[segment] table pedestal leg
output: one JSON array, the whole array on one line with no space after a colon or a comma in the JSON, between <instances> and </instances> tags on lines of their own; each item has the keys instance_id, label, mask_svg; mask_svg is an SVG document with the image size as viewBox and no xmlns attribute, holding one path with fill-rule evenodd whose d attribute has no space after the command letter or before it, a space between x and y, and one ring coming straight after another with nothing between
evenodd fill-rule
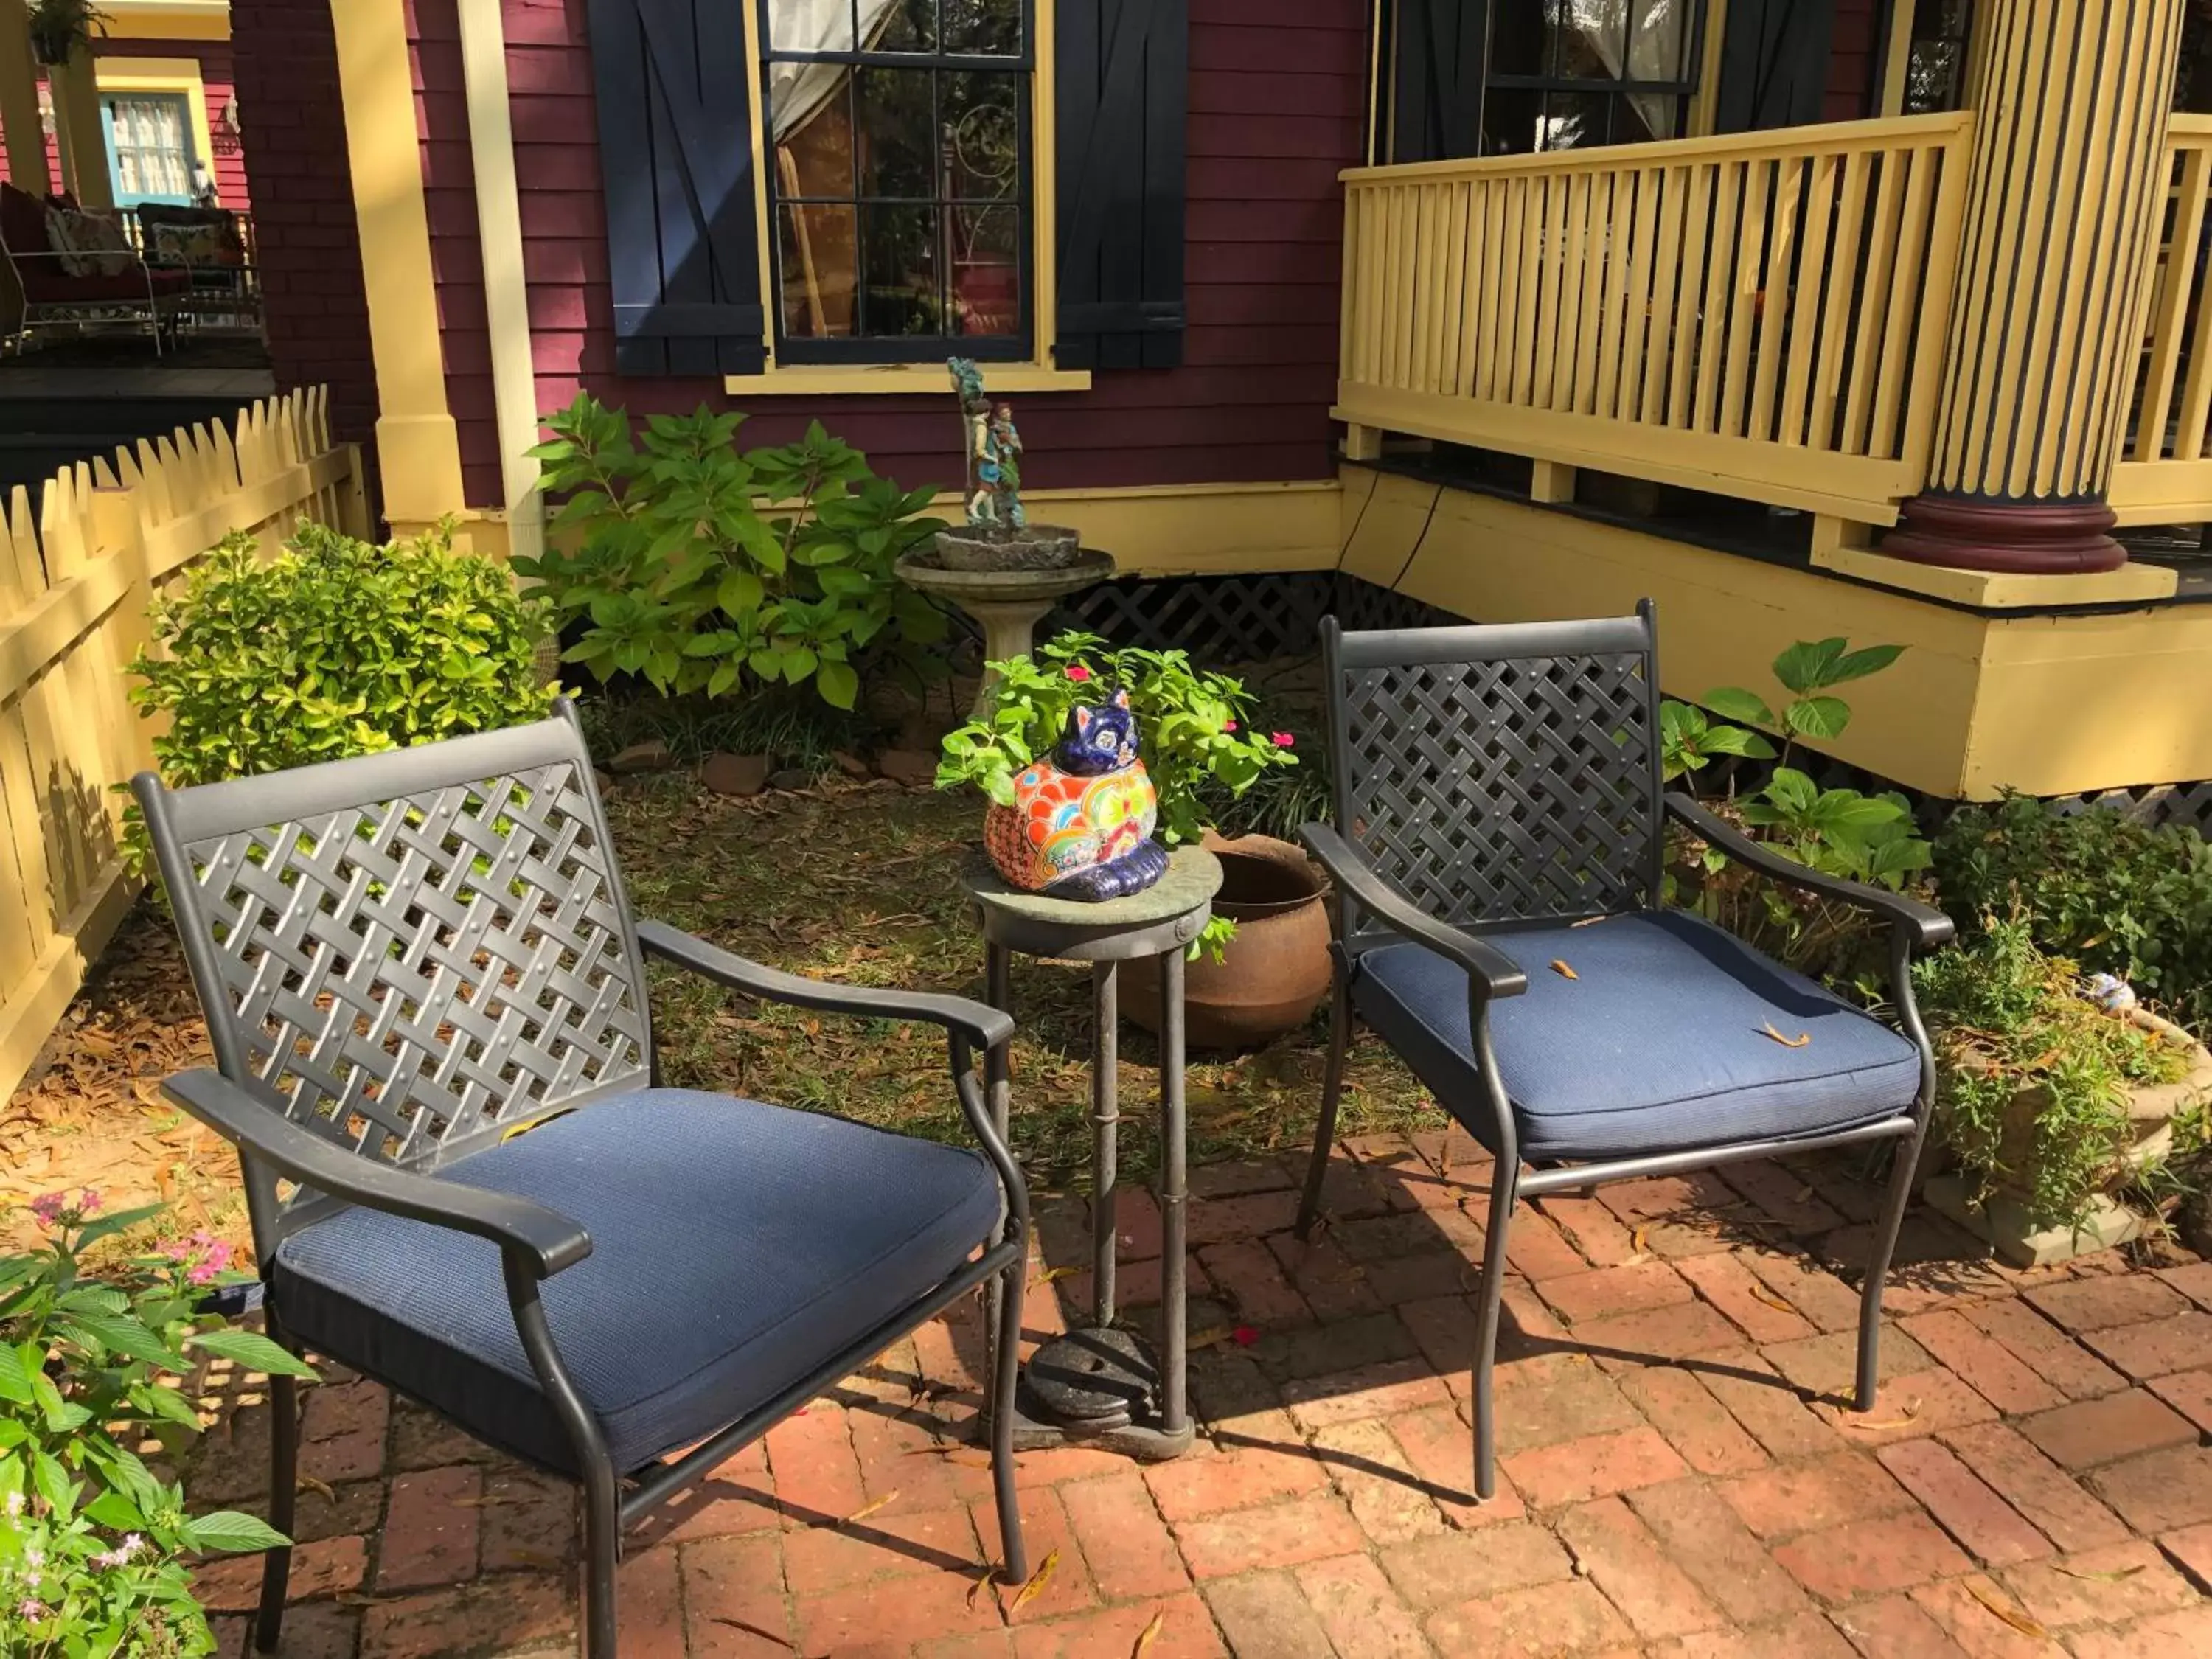
<instances>
[{"instance_id":1,"label":"table pedestal leg","mask_svg":"<svg viewBox=\"0 0 2212 1659\"><path fill-rule=\"evenodd\" d=\"M1092 1231L1094 1285L1094 1323L1102 1328L1112 1326L1116 1316L1117 1176L1118 1147L1118 963L1103 962L1094 964L1094 1027L1091 1080L1094 1133Z\"/></svg>"},{"instance_id":2,"label":"table pedestal leg","mask_svg":"<svg viewBox=\"0 0 2212 1659\"><path fill-rule=\"evenodd\" d=\"M1010 1146L1011 1086L1009 1048L1001 1046L986 1050L984 1064L987 1105L994 1127L1003 1143ZM1011 952L1002 946L986 942L986 1000L994 1008L1011 1014ZM1005 1291L1003 1276L994 1275L986 1282L984 1330L985 1378L995 1376L995 1346L1000 1328ZM984 1389L984 1420L988 1425L993 1413L992 1390Z\"/></svg>"},{"instance_id":3,"label":"table pedestal leg","mask_svg":"<svg viewBox=\"0 0 2212 1659\"><path fill-rule=\"evenodd\" d=\"M1186 1429L1186 1202L1187 1188L1184 1080L1185 957L1181 949L1170 949L1162 957L1162 1006L1160 1015L1160 1207L1162 1217L1163 1320L1164 1348L1160 1403L1162 1431L1174 1436Z\"/></svg>"}]
</instances>

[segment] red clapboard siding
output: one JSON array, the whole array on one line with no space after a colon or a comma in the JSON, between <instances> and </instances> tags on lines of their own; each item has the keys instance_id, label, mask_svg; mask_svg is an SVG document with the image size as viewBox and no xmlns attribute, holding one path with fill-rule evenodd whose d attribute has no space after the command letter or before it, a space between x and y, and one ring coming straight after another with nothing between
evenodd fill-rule
<instances>
[{"instance_id":1,"label":"red clapboard siding","mask_svg":"<svg viewBox=\"0 0 2212 1659\"><path fill-rule=\"evenodd\" d=\"M1192 0L1184 366L1174 371L1097 373L1091 392L1020 398L1028 480L1039 488L1316 478L1331 475L1341 212L1338 170L1359 160L1368 0ZM583 386L639 414L731 403L714 380L622 379L614 371L593 82L581 0L504 0L508 70L539 407L559 407ZM470 503L499 501L499 471L454 0L408 0L448 392L460 434ZM786 442L817 417L869 453L875 465L908 484L951 480L958 453L946 398L744 398L749 442Z\"/></svg>"}]
</instances>

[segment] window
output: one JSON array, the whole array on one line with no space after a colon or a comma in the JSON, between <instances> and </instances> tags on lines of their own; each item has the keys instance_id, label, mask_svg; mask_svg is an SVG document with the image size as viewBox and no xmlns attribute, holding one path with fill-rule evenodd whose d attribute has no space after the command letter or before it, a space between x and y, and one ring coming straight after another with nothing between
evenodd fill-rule
<instances>
[{"instance_id":1,"label":"window","mask_svg":"<svg viewBox=\"0 0 2212 1659\"><path fill-rule=\"evenodd\" d=\"M1028 358L1031 337L1030 0L761 0L763 100L778 362L913 362L950 354L1004 361Z\"/></svg>"},{"instance_id":2,"label":"window","mask_svg":"<svg viewBox=\"0 0 2212 1659\"><path fill-rule=\"evenodd\" d=\"M1961 107L1972 10L1969 0L1898 0L1911 9L1904 83L1901 114L1918 114L1952 111Z\"/></svg>"},{"instance_id":3,"label":"window","mask_svg":"<svg viewBox=\"0 0 2212 1659\"><path fill-rule=\"evenodd\" d=\"M1680 137L1695 84L1702 0L1492 0L1482 116L1482 146L1485 154L1528 153Z\"/></svg>"},{"instance_id":4,"label":"window","mask_svg":"<svg viewBox=\"0 0 2212 1659\"><path fill-rule=\"evenodd\" d=\"M190 100L181 94L108 94L103 100L114 200L121 206L146 202L183 204L194 201L196 149L186 136L190 120Z\"/></svg>"}]
</instances>

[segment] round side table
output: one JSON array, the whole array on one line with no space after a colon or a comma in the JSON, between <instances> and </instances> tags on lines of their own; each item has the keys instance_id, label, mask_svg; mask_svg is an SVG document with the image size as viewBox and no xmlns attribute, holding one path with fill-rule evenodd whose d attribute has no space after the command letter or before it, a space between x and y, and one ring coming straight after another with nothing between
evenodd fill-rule
<instances>
[{"instance_id":1,"label":"round side table","mask_svg":"<svg viewBox=\"0 0 2212 1659\"><path fill-rule=\"evenodd\" d=\"M1092 963L1094 1018L1091 1062L1093 1118L1092 1266L1095 1303L1090 1323L1042 1346L1026 1366L1015 1425L1016 1447L1032 1449L1074 1442L1118 1449L1147 1462L1169 1459L1188 1449L1194 1435L1186 1401L1184 951L1209 921L1223 874L1215 855L1195 847L1173 851L1166 875L1146 892L1101 903L1058 899L1011 888L979 854L962 875L986 940L988 1000L1011 1012L1010 969L1012 955ZM1119 963L1154 955L1161 958L1160 1085L1163 1354L1115 1322ZM995 1126L1006 1134L1011 1112L1011 1085L1000 1050L987 1080Z\"/></svg>"}]
</instances>

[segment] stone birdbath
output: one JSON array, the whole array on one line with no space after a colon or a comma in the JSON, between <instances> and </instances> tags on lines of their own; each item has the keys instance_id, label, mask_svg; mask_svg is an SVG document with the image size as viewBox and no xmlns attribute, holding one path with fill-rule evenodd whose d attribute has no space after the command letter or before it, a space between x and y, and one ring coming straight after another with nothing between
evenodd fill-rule
<instances>
[{"instance_id":1,"label":"stone birdbath","mask_svg":"<svg viewBox=\"0 0 2212 1659\"><path fill-rule=\"evenodd\" d=\"M976 365L963 358L947 362L963 417L966 522L938 532L932 547L912 550L896 560L895 573L915 590L957 606L983 628L987 663L1028 654L1036 626L1059 600L1110 576L1116 567L1109 554L1080 548L1079 532L1070 527L1029 524L1019 496L1021 441L1008 404L991 405ZM981 716L990 681L987 677L973 713Z\"/></svg>"}]
</instances>

